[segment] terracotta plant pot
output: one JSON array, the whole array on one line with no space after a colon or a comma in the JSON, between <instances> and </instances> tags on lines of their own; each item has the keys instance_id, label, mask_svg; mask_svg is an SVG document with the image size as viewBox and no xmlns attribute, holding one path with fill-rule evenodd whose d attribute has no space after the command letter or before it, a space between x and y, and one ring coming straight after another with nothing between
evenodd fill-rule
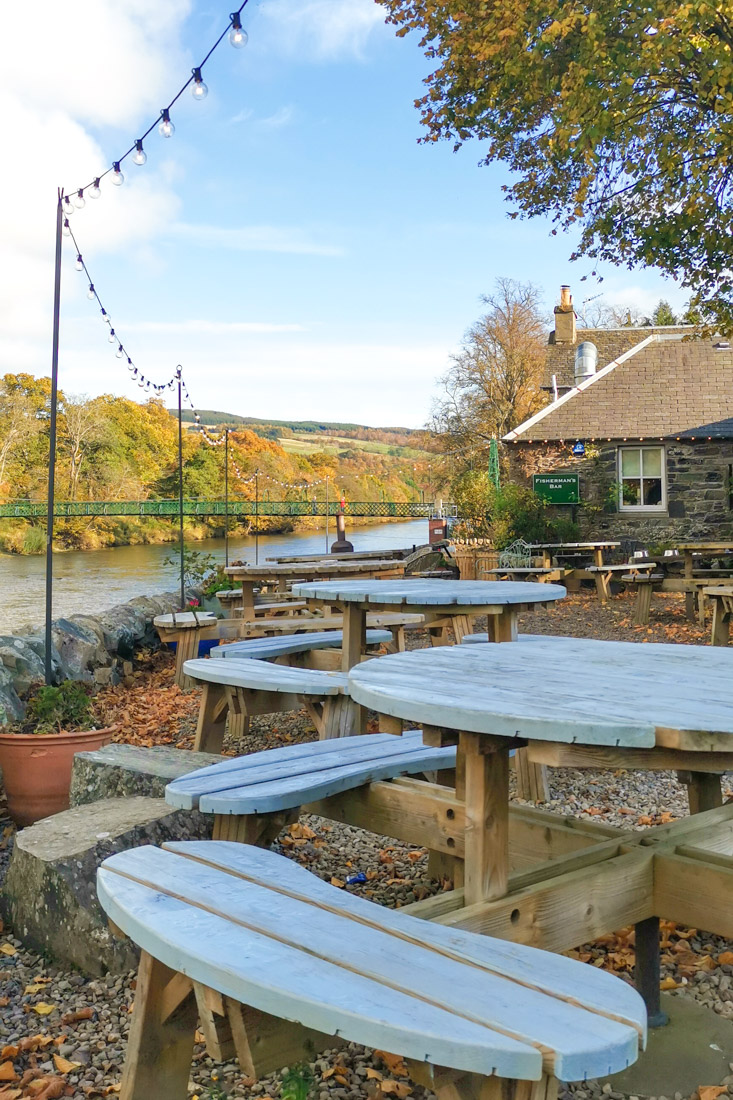
<instances>
[{"instance_id":1,"label":"terracotta plant pot","mask_svg":"<svg viewBox=\"0 0 733 1100\"><path fill-rule=\"evenodd\" d=\"M44 735L0 734L0 765L10 815L19 826L26 826L68 808L73 758L75 753L95 750L110 742L115 731L114 726L99 730L67 732Z\"/></svg>"}]
</instances>

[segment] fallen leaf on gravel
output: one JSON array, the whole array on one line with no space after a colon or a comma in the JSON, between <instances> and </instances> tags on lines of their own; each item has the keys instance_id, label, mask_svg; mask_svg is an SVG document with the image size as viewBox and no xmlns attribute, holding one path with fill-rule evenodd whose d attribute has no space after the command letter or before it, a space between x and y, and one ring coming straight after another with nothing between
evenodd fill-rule
<instances>
[{"instance_id":1,"label":"fallen leaf on gravel","mask_svg":"<svg viewBox=\"0 0 733 1100\"><path fill-rule=\"evenodd\" d=\"M1 997L0 1000L0 1007L5 1007L9 1005L10 1001L9 997Z\"/></svg>"},{"instance_id":2,"label":"fallen leaf on gravel","mask_svg":"<svg viewBox=\"0 0 733 1100\"><path fill-rule=\"evenodd\" d=\"M64 1014L61 1018L61 1023L65 1025L71 1024L83 1020L94 1019L94 1010L89 1007L80 1010Z\"/></svg>"},{"instance_id":3,"label":"fallen leaf on gravel","mask_svg":"<svg viewBox=\"0 0 733 1100\"><path fill-rule=\"evenodd\" d=\"M733 965L733 952L727 951L719 955L717 960L719 964L724 965Z\"/></svg>"},{"instance_id":4,"label":"fallen leaf on gravel","mask_svg":"<svg viewBox=\"0 0 733 1100\"><path fill-rule=\"evenodd\" d=\"M11 943L6 943L0 946L0 953L1 953L7 956L14 956L17 954L17 950Z\"/></svg>"},{"instance_id":5,"label":"fallen leaf on gravel","mask_svg":"<svg viewBox=\"0 0 733 1100\"><path fill-rule=\"evenodd\" d=\"M57 1077L45 1076L31 1083L30 1087L36 1100L58 1100L65 1095L66 1087L66 1081L61 1077Z\"/></svg>"},{"instance_id":6,"label":"fallen leaf on gravel","mask_svg":"<svg viewBox=\"0 0 733 1100\"><path fill-rule=\"evenodd\" d=\"M381 1081L383 1079L383 1075L378 1071L370 1067L367 1067L367 1079L373 1079Z\"/></svg>"},{"instance_id":7,"label":"fallen leaf on gravel","mask_svg":"<svg viewBox=\"0 0 733 1100\"><path fill-rule=\"evenodd\" d=\"M57 1006L42 1001L32 1006L34 1012L40 1015L48 1015L56 1010Z\"/></svg>"},{"instance_id":8,"label":"fallen leaf on gravel","mask_svg":"<svg viewBox=\"0 0 733 1100\"><path fill-rule=\"evenodd\" d=\"M675 979L670 976L663 978L660 982L660 990L666 991L678 988L678 984Z\"/></svg>"},{"instance_id":9,"label":"fallen leaf on gravel","mask_svg":"<svg viewBox=\"0 0 733 1100\"><path fill-rule=\"evenodd\" d=\"M413 1092L412 1088L405 1082L390 1080L380 1082L380 1090L383 1095L393 1095L397 1097L397 1100L403 1100ZM708 1099L713 1100L713 1098Z\"/></svg>"},{"instance_id":10,"label":"fallen leaf on gravel","mask_svg":"<svg viewBox=\"0 0 733 1100\"><path fill-rule=\"evenodd\" d=\"M289 827L288 832L292 837L300 839L313 839L317 834L305 824L295 823Z\"/></svg>"},{"instance_id":11,"label":"fallen leaf on gravel","mask_svg":"<svg viewBox=\"0 0 733 1100\"><path fill-rule=\"evenodd\" d=\"M4 1061L8 1059L14 1060L18 1055L21 1049L16 1045L7 1045L0 1050L0 1060Z\"/></svg>"},{"instance_id":12,"label":"fallen leaf on gravel","mask_svg":"<svg viewBox=\"0 0 733 1100\"><path fill-rule=\"evenodd\" d=\"M19 1080L12 1061L8 1060L0 1064L0 1081L8 1082Z\"/></svg>"},{"instance_id":13,"label":"fallen leaf on gravel","mask_svg":"<svg viewBox=\"0 0 733 1100\"><path fill-rule=\"evenodd\" d=\"M659 819L659 824L666 824L670 823L675 820L671 812L665 811L660 814Z\"/></svg>"},{"instance_id":14,"label":"fallen leaf on gravel","mask_svg":"<svg viewBox=\"0 0 733 1100\"><path fill-rule=\"evenodd\" d=\"M346 1068L340 1065L336 1065L329 1068L322 1073L322 1079L325 1080L339 1075L343 1078L347 1072Z\"/></svg>"},{"instance_id":15,"label":"fallen leaf on gravel","mask_svg":"<svg viewBox=\"0 0 733 1100\"><path fill-rule=\"evenodd\" d=\"M0 1089L0 1100L18 1100L22 1094L22 1090L18 1088L14 1088L10 1089Z\"/></svg>"},{"instance_id":16,"label":"fallen leaf on gravel","mask_svg":"<svg viewBox=\"0 0 733 1100\"><path fill-rule=\"evenodd\" d=\"M103 1091L102 1095L106 1096L110 1095L114 1093L120 1093L121 1089L121 1083L116 1083L106 1087Z\"/></svg>"},{"instance_id":17,"label":"fallen leaf on gravel","mask_svg":"<svg viewBox=\"0 0 733 1100\"><path fill-rule=\"evenodd\" d=\"M727 1092L727 1086L698 1086L698 1093L700 1100L717 1100L718 1097Z\"/></svg>"},{"instance_id":18,"label":"fallen leaf on gravel","mask_svg":"<svg viewBox=\"0 0 733 1100\"><path fill-rule=\"evenodd\" d=\"M53 1060L54 1064L59 1073L65 1074L71 1072L79 1067L81 1063L68 1060L57 1054L53 1054Z\"/></svg>"},{"instance_id":19,"label":"fallen leaf on gravel","mask_svg":"<svg viewBox=\"0 0 733 1100\"><path fill-rule=\"evenodd\" d=\"M637 824L644 825L652 825L652 818L647 815L642 815L637 818Z\"/></svg>"},{"instance_id":20,"label":"fallen leaf on gravel","mask_svg":"<svg viewBox=\"0 0 733 1100\"><path fill-rule=\"evenodd\" d=\"M330 884L338 888L345 888L345 882L333 876L330 880Z\"/></svg>"},{"instance_id":21,"label":"fallen leaf on gravel","mask_svg":"<svg viewBox=\"0 0 733 1100\"><path fill-rule=\"evenodd\" d=\"M32 983L26 986L24 990L24 994L34 994L38 993L42 991L45 983Z\"/></svg>"},{"instance_id":22,"label":"fallen leaf on gravel","mask_svg":"<svg viewBox=\"0 0 733 1100\"><path fill-rule=\"evenodd\" d=\"M426 854L426 850L421 850L419 851L410 851L408 854L408 859L413 862L415 862L422 858Z\"/></svg>"},{"instance_id":23,"label":"fallen leaf on gravel","mask_svg":"<svg viewBox=\"0 0 733 1100\"><path fill-rule=\"evenodd\" d=\"M381 1059L388 1068L389 1072L397 1076L409 1076L407 1068L402 1055L395 1054L381 1050L375 1050L375 1055Z\"/></svg>"}]
</instances>

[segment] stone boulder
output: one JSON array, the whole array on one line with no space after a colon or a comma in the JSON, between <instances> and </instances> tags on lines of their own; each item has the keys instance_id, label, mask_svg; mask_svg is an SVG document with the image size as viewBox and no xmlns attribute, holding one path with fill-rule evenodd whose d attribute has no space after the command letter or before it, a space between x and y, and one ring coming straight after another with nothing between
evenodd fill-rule
<instances>
[{"instance_id":1,"label":"stone boulder","mask_svg":"<svg viewBox=\"0 0 733 1100\"><path fill-rule=\"evenodd\" d=\"M26 947L52 957L62 966L73 966L94 977L136 968L138 952L130 940L114 938L96 895L96 875L99 865L111 854L145 844L159 845L172 840L210 839L214 818L194 811L174 811L161 799L145 797L113 798L78 806L41 821L18 832L5 883L0 893L0 910Z\"/></svg>"},{"instance_id":2,"label":"stone boulder","mask_svg":"<svg viewBox=\"0 0 733 1100\"><path fill-rule=\"evenodd\" d=\"M16 691L14 679L11 669L7 668L4 664L0 664L0 726L10 723L22 718L25 712L25 708Z\"/></svg>"},{"instance_id":3,"label":"stone boulder","mask_svg":"<svg viewBox=\"0 0 733 1100\"><path fill-rule=\"evenodd\" d=\"M76 753L73 763L70 796L71 807L110 798L122 798L134 795L163 799L166 784L173 780L198 769L223 761L226 757L163 746L141 747L125 744L110 744L94 751Z\"/></svg>"}]
</instances>

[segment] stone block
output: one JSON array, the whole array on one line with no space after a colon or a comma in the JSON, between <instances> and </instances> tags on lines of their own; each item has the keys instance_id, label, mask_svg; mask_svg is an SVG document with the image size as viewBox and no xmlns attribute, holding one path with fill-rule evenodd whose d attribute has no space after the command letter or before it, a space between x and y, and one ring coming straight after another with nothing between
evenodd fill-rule
<instances>
[{"instance_id":1,"label":"stone block","mask_svg":"<svg viewBox=\"0 0 733 1100\"><path fill-rule=\"evenodd\" d=\"M219 755L182 750L166 746L142 747L125 744L110 744L98 750L76 753L73 765L69 803L72 807L111 798L125 798L133 795L163 798L166 784L173 780L191 772L227 758Z\"/></svg>"},{"instance_id":2,"label":"stone block","mask_svg":"<svg viewBox=\"0 0 733 1100\"><path fill-rule=\"evenodd\" d=\"M62 966L72 966L91 976L122 972L137 967L138 950L130 940L114 938L96 895L96 872L103 860L114 853L146 844L159 845L171 840L210 839L214 818L196 812L172 810L162 799L142 797L108 799L72 808L18 832L6 879L0 895L0 911L26 947L53 958Z\"/></svg>"}]
</instances>

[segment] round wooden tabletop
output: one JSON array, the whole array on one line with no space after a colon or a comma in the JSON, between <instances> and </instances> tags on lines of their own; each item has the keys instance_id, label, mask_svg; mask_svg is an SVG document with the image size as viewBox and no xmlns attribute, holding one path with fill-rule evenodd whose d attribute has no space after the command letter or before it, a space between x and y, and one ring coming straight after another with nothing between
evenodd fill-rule
<instances>
[{"instance_id":1,"label":"round wooden tabletop","mask_svg":"<svg viewBox=\"0 0 733 1100\"><path fill-rule=\"evenodd\" d=\"M730 685L733 680L733 648L684 645L611 642L563 637L522 635L517 641L507 645L484 644L426 649L385 656L358 665L349 672L350 696L360 705L416 723L508 737L579 744L627 747L652 747L684 732L688 742L678 747L709 747L711 734L731 735L729 751L733 751L733 708L730 704Z\"/></svg>"},{"instance_id":2,"label":"round wooden tabletop","mask_svg":"<svg viewBox=\"0 0 733 1100\"><path fill-rule=\"evenodd\" d=\"M293 593L300 597L347 603L362 603L377 606L403 606L449 608L455 606L476 608L551 603L566 596L566 589L561 585L526 582L490 581L453 581L438 579L380 579L341 580L337 578L329 581L300 583L293 585Z\"/></svg>"}]
</instances>

